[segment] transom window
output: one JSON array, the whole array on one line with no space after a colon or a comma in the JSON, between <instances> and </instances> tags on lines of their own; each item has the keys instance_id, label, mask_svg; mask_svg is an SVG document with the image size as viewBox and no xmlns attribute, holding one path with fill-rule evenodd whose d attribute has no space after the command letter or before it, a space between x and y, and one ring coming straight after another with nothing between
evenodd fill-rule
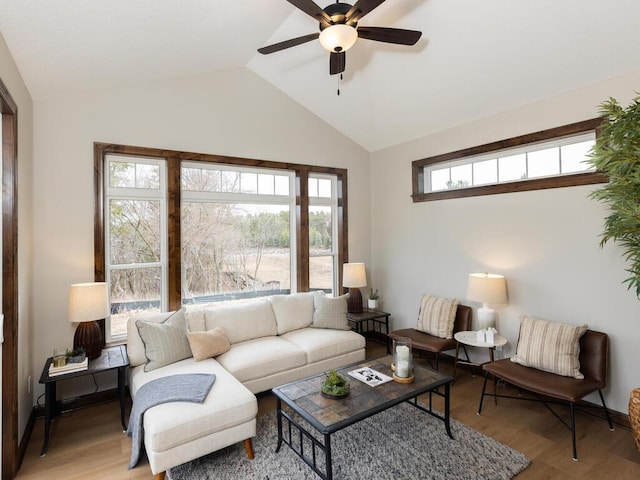
<instances>
[{"instance_id":1,"label":"transom window","mask_svg":"<svg viewBox=\"0 0 640 480\"><path fill-rule=\"evenodd\" d=\"M450 198L575 185L605 181L603 177L595 172L588 163L588 154L595 143L596 129L602 120L596 119L589 121L514 138L482 146L429 158L413 162L413 201L423 201Z\"/></svg>"}]
</instances>

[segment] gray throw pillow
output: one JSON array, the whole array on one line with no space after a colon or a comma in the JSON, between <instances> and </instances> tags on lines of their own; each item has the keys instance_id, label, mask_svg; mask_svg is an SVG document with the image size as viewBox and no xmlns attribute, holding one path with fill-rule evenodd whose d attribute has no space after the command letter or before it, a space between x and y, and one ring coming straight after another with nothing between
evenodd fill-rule
<instances>
[{"instance_id":1,"label":"gray throw pillow","mask_svg":"<svg viewBox=\"0 0 640 480\"><path fill-rule=\"evenodd\" d=\"M323 328L343 330L350 330L347 318L347 294L336 298L326 296L324 292L317 290L314 294L314 308L313 321L310 327L317 328Z\"/></svg>"},{"instance_id":2,"label":"gray throw pillow","mask_svg":"<svg viewBox=\"0 0 640 480\"><path fill-rule=\"evenodd\" d=\"M147 361L144 367L144 371L150 371L192 356L192 354L189 343L187 339L187 325L185 315L185 309L182 308L169 317L163 323L146 322L143 320L137 320L136 325L141 338L144 344Z\"/></svg>"}]
</instances>

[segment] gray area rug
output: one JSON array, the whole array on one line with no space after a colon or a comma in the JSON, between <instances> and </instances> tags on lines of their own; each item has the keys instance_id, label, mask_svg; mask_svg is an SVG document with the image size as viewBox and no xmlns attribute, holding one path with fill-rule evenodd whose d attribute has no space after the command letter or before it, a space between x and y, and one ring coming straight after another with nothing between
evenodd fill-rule
<instances>
[{"instance_id":1,"label":"gray area rug","mask_svg":"<svg viewBox=\"0 0 640 480\"><path fill-rule=\"evenodd\" d=\"M491 480L510 479L528 467L530 460L522 454L454 420L451 425L454 441L449 438L441 421L407 404L401 404L344 429L332 435L333 475L336 480L358 479L377 480L394 479ZM275 453L277 430L275 411L257 418L257 435L253 440L255 459L249 461L242 443L227 448L169 470L169 480L209 480L220 479L281 480L288 479L314 480L319 478L284 442L279 453Z\"/></svg>"}]
</instances>

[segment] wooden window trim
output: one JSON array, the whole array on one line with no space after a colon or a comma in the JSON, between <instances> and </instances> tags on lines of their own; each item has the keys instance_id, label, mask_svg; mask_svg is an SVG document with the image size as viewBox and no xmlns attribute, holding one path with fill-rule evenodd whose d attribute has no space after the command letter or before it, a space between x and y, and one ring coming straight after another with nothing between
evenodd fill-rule
<instances>
[{"instance_id":1,"label":"wooden window trim","mask_svg":"<svg viewBox=\"0 0 640 480\"><path fill-rule=\"evenodd\" d=\"M181 293L180 210L180 170L182 161L215 163L249 167L289 170L295 173L296 199L297 273L296 271L297 292L309 291L309 259L308 178L310 173L318 173L336 175L338 184L338 271L339 287L342 283L341 265L348 261L347 192L347 169L299 164L179 151L94 142L94 187L95 191L94 234L94 247L95 281L105 281L104 206L104 159L107 154L114 154L162 158L167 160L168 232L168 309L173 310L180 309L182 302Z\"/></svg>"},{"instance_id":2,"label":"wooden window trim","mask_svg":"<svg viewBox=\"0 0 640 480\"><path fill-rule=\"evenodd\" d=\"M483 145L460 150L418 160L412 161L412 198L414 203L446 199L458 198L553 188L601 183L608 182L607 177L597 172L591 172L563 175L546 178L526 180L432 192L424 192L424 167L466 157L471 157L516 147L545 141L595 130L597 136L603 119L601 117L494 142Z\"/></svg>"}]
</instances>

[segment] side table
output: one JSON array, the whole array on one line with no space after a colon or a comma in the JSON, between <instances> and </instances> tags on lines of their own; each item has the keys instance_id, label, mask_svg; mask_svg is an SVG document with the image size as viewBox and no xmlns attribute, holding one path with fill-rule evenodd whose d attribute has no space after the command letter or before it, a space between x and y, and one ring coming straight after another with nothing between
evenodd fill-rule
<instances>
[{"instance_id":1,"label":"side table","mask_svg":"<svg viewBox=\"0 0 640 480\"><path fill-rule=\"evenodd\" d=\"M508 340L504 336L497 334L494 335L494 343L481 342L477 340L477 331L461 331L454 334L454 338L457 342L456 347L455 358L454 377L455 375L455 369L458 363L465 365L469 365L472 367L482 368L483 363L475 363L470 361L467 353L467 361L459 360L458 358L460 343L463 347L469 346L488 349L489 357L489 362L494 362L494 352L497 347L501 347L507 344ZM494 395L496 392L496 380L494 376ZM497 405L497 397L494 396L494 400Z\"/></svg>"},{"instance_id":2,"label":"side table","mask_svg":"<svg viewBox=\"0 0 640 480\"><path fill-rule=\"evenodd\" d=\"M489 352L489 361L494 362L494 351L496 347L502 347L508 343L507 339L503 336L498 334L495 335L493 344L477 341L477 331L462 331L455 333L454 338L458 344L456 348L456 361L458 357L459 344L482 348L487 348ZM459 361L463 364L468 364L479 367L483 364L479 364L466 361Z\"/></svg>"},{"instance_id":3,"label":"side table","mask_svg":"<svg viewBox=\"0 0 640 480\"><path fill-rule=\"evenodd\" d=\"M125 345L120 345L103 349L100 357L89 361L87 370L50 377L48 373L50 364L52 363L52 357L48 358L44 366L39 382L45 385L45 418L44 441L40 456L44 456L47 452L51 423L54 417L58 412L56 401L56 385L58 381L69 379L111 370L117 369L118 381L118 391L120 404L121 424L124 432L127 427L125 420L125 399L126 395L125 380L126 368L129 364Z\"/></svg>"},{"instance_id":4,"label":"side table","mask_svg":"<svg viewBox=\"0 0 640 480\"><path fill-rule=\"evenodd\" d=\"M347 313L347 317L348 321L354 324L356 332L363 335L366 333L372 333L371 338L387 346L387 353L389 353L388 337L389 329L389 321L390 313L376 310L364 310L360 313ZM373 329L369 329L370 325L372 325Z\"/></svg>"}]
</instances>

